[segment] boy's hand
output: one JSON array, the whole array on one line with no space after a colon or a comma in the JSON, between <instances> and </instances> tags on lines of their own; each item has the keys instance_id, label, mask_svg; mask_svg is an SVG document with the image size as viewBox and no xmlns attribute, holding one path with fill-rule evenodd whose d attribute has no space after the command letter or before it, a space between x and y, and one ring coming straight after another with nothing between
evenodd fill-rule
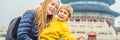
<instances>
[{"instance_id":1,"label":"boy's hand","mask_svg":"<svg viewBox=\"0 0 120 40\"><path fill-rule=\"evenodd\" d=\"M84 40L84 36L81 36L76 39L78 40Z\"/></svg>"}]
</instances>

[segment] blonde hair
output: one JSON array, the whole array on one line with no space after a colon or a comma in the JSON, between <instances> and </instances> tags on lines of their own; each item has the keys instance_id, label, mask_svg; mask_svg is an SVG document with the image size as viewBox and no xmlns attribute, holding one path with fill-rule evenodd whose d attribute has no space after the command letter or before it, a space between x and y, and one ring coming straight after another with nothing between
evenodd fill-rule
<instances>
[{"instance_id":1,"label":"blonde hair","mask_svg":"<svg viewBox=\"0 0 120 40\"><path fill-rule=\"evenodd\" d=\"M40 5L41 7L36 8L35 11L36 12L35 21L38 21L38 32L37 36L40 36L41 32L46 28L46 24L48 24L52 19L55 13L53 14L51 19L48 20L47 17L47 12L48 4L52 1L54 0L44 0Z\"/></svg>"},{"instance_id":2,"label":"blonde hair","mask_svg":"<svg viewBox=\"0 0 120 40\"><path fill-rule=\"evenodd\" d=\"M70 18L73 12L73 10L71 6L67 4L62 4L64 5L61 5L58 12L62 9L68 10L67 11L69 14L68 18L69 16Z\"/></svg>"}]
</instances>

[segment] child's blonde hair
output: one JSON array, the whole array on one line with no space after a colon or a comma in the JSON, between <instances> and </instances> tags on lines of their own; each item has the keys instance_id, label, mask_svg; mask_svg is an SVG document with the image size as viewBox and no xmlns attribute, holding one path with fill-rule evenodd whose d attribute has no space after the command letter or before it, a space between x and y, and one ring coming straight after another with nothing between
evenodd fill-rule
<instances>
[{"instance_id":1,"label":"child's blonde hair","mask_svg":"<svg viewBox=\"0 0 120 40\"><path fill-rule=\"evenodd\" d=\"M73 12L73 10L71 6L67 4L62 4L64 5L61 5L58 11L59 12L62 8L66 10L67 10L67 11L69 14L68 18L69 16L70 18Z\"/></svg>"}]
</instances>

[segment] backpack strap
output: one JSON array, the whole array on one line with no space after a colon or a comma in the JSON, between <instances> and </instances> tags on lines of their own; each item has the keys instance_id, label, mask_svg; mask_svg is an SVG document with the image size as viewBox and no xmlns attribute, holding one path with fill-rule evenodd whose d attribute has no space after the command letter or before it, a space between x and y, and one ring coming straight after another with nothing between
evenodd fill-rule
<instances>
[{"instance_id":1,"label":"backpack strap","mask_svg":"<svg viewBox=\"0 0 120 40\"><path fill-rule=\"evenodd\" d=\"M11 27L15 30L12 30L12 37L15 39L17 39L16 35L17 37L17 31L21 18L21 16L20 16L15 19L18 19L14 21L16 21L13 27Z\"/></svg>"}]
</instances>

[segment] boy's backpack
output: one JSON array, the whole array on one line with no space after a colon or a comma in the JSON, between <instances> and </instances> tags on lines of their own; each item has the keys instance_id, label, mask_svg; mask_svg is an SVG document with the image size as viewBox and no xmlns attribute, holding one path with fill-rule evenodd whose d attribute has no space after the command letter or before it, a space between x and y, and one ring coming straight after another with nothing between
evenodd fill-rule
<instances>
[{"instance_id":1,"label":"boy's backpack","mask_svg":"<svg viewBox=\"0 0 120 40\"><path fill-rule=\"evenodd\" d=\"M6 40L17 40L17 31L21 18L21 16L18 17L13 19L12 20L10 23L7 31Z\"/></svg>"}]
</instances>

